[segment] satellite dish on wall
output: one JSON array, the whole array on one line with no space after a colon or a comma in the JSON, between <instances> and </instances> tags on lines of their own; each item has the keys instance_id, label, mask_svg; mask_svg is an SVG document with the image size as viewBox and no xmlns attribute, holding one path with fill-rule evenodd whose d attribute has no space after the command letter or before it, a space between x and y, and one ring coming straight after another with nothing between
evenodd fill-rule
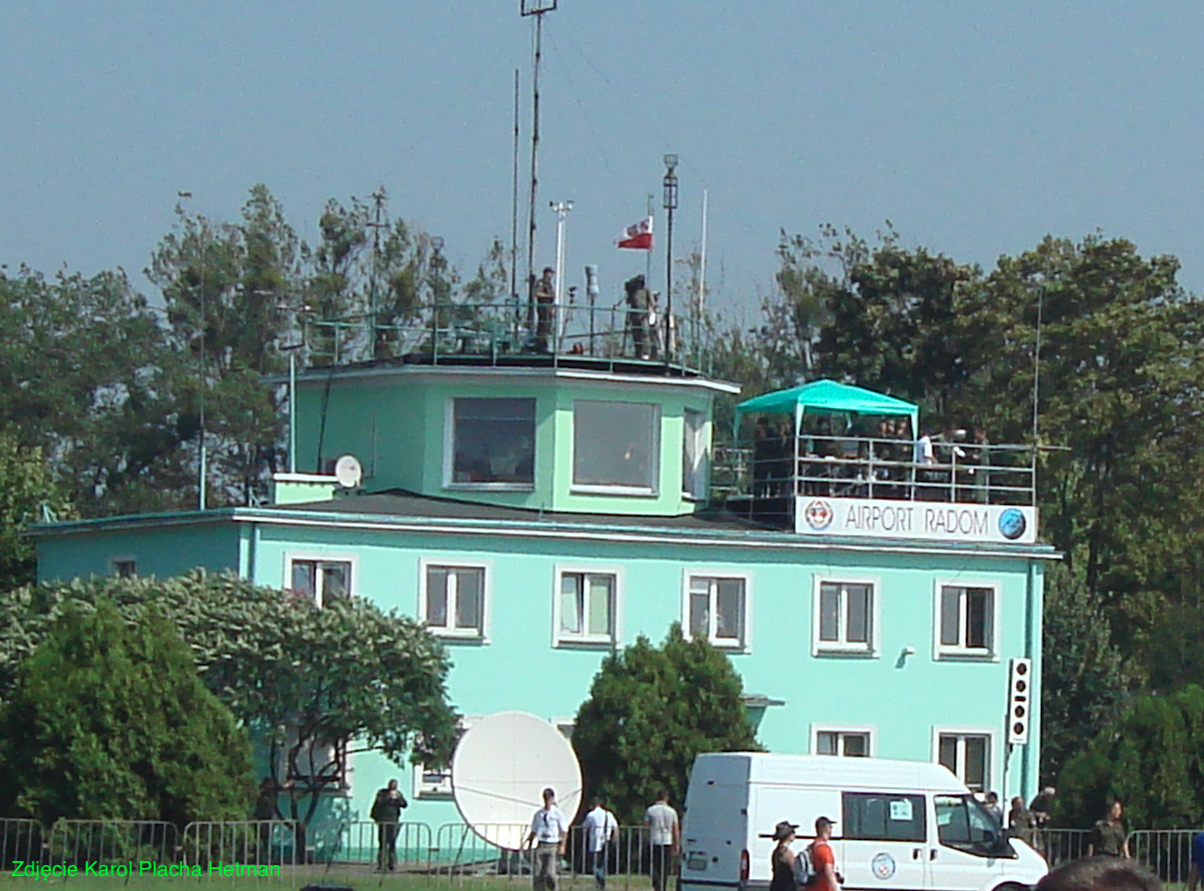
<instances>
[{"instance_id":1,"label":"satellite dish on wall","mask_svg":"<svg viewBox=\"0 0 1204 891\"><path fill-rule=\"evenodd\" d=\"M534 813L542 804L542 789L549 787L556 791L558 805L570 821L577 811L582 793L582 778L579 764L570 743L558 729L543 719L525 712L507 711L493 714L471 728L461 738L452 760L452 782L454 799L462 818L479 837L499 847L514 850L522 849Z\"/></svg>"},{"instance_id":2,"label":"satellite dish on wall","mask_svg":"<svg viewBox=\"0 0 1204 891\"><path fill-rule=\"evenodd\" d=\"M340 486L348 489L357 487L361 481L363 473L360 461L354 455L346 454L336 459L334 467L334 474Z\"/></svg>"}]
</instances>

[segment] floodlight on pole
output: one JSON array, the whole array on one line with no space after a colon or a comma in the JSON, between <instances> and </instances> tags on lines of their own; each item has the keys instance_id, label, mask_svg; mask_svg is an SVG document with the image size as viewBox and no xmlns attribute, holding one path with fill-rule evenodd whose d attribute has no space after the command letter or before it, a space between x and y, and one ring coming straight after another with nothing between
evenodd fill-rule
<instances>
[{"instance_id":1,"label":"floodlight on pole","mask_svg":"<svg viewBox=\"0 0 1204 891\"><path fill-rule=\"evenodd\" d=\"M205 292L206 240L201 238L198 245L200 251L198 308L200 317L199 324L199 361L200 371L199 394L198 469L198 506L201 511L206 510L207 494L207 456L205 432L206 428L206 411L205 400L207 371L205 335L207 324L207 306ZM193 193L189 190L177 190L178 199L192 199ZM204 226L202 222L199 232L204 236Z\"/></svg>"},{"instance_id":2,"label":"floodlight on pole","mask_svg":"<svg viewBox=\"0 0 1204 891\"><path fill-rule=\"evenodd\" d=\"M540 78L542 51L542 25L544 16L556 9L558 0L520 0L520 14L524 17L535 16L533 59L532 99L532 123L527 245L527 310L529 327L534 327L536 315L535 300L535 258L537 225L536 218L536 207L538 194L538 149L540 137Z\"/></svg>"},{"instance_id":3,"label":"floodlight on pole","mask_svg":"<svg viewBox=\"0 0 1204 891\"><path fill-rule=\"evenodd\" d=\"M678 205L678 180L675 171L680 161L675 153L665 153L664 160L666 171L663 181L663 206L667 213L666 264L666 276L665 291L666 295L664 349L666 364L672 360L674 328L672 302L672 278L673 270L672 247L674 212Z\"/></svg>"},{"instance_id":4,"label":"floodlight on pole","mask_svg":"<svg viewBox=\"0 0 1204 891\"><path fill-rule=\"evenodd\" d=\"M563 304L563 296L564 292L563 277L565 265L565 229L568 212L573 209L573 200L556 202L549 202L550 208L557 216L557 229L554 292L554 313L556 333L556 350L564 334L565 314Z\"/></svg>"}]
</instances>

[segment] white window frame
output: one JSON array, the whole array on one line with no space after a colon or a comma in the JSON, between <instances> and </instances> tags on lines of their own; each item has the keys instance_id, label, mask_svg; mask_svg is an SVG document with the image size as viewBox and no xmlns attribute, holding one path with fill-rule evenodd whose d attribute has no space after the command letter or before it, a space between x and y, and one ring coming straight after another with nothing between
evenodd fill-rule
<instances>
[{"instance_id":1,"label":"white window frame","mask_svg":"<svg viewBox=\"0 0 1204 891\"><path fill-rule=\"evenodd\" d=\"M481 629L464 629L427 626L429 632L442 639L489 643L492 617L492 565L489 561L466 560L455 557L446 558L424 557L419 560L418 602L416 614L423 623L427 623L427 571L429 567L456 569L478 569L483 571L481 617ZM453 614L452 605L448 604L448 616Z\"/></svg>"},{"instance_id":2,"label":"white window frame","mask_svg":"<svg viewBox=\"0 0 1204 891\"><path fill-rule=\"evenodd\" d=\"M623 590L623 574L622 567L611 565L592 565L574 563L556 564L554 571L552 622L552 646L561 648L570 647L617 647L622 640ZM614 578L613 597L613 622L612 633L608 635L568 634L561 630L562 602L561 593L562 576L569 574L610 575Z\"/></svg>"},{"instance_id":3,"label":"white window frame","mask_svg":"<svg viewBox=\"0 0 1204 891\"><path fill-rule=\"evenodd\" d=\"M533 468L532 483L508 482L458 482L454 480L455 424L455 399L533 399L535 403L535 414L532 425L533 453L538 452L538 401L536 397L514 396L496 396L492 395L476 396L461 395L447 397L445 401L444 420L442 486L448 490L532 492L535 488L535 477L538 470L538 464Z\"/></svg>"},{"instance_id":4,"label":"white window frame","mask_svg":"<svg viewBox=\"0 0 1204 891\"><path fill-rule=\"evenodd\" d=\"M412 798L420 800L438 799L442 800L451 799L453 795L450 765L446 770L438 772L432 772L432 777L436 775L440 778L435 780L424 781L425 768L421 762L412 765L412 776L411 780ZM460 716L459 727L460 736L485 719L482 715Z\"/></svg>"},{"instance_id":5,"label":"white window frame","mask_svg":"<svg viewBox=\"0 0 1204 891\"><path fill-rule=\"evenodd\" d=\"M1001 765L997 763L1001 755L1000 732L997 728L974 726L933 726L932 731L932 762L940 765L940 737L945 736L956 736L961 738L958 747L959 751L958 760L962 762L964 758L964 736L986 737L987 745L983 794L988 791L1000 791L997 779L1003 776ZM954 773L961 781L964 774L964 763L959 763Z\"/></svg>"},{"instance_id":6,"label":"white window frame","mask_svg":"<svg viewBox=\"0 0 1204 891\"><path fill-rule=\"evenodd\" d=\"M842 737L848 735L857 735L867 737L867 748L866 757L875 757L877 753L877 742L878 730L876 725L824 724L811 724L810 729L810 752L815 755L819 755L819 734L824 733L836 733Z\"/></svg>"},{"instance_id":7,"label":"white window frame","mask_svg":"<svg viewBox=\"0 0 1204 891\"><path fill-rule=\"evenodd\" d=\"M110 576L117 578L138 578L137 558L132 554L125 553L110 556L108 561L110 570ZM123 565L132 565L133 572L129 575L122 575L120 570Z\"/></svg>"},{"instance_id":8,"label":"white window frame","mask_svg":"<svg viewBox=\"0 0 1204 891\"><path fill-rule=\"evenodd\" d=\"M817 574L813 576L812 617L812 655L857 655L878 658L881 650L880 642L881 636L880 622L881 618L881 580L875 577ZM823 584L854 585L865 585L870 587L870 604L869 641L865 643L841 640L833 641L820 640L821 614L821 593ZM842 639L847 629L847 616L842 597L842 607L838 620Z\"/></svg>"},{"instance_id":9,"label":"white window frame","mask_svg":"<svg viewBox=\"0 0 1204 891\"><path fill-rule=\"evenodd\" d=\"M663 416L661 404L621 399L574 399L572 406L573 427L571 434L573 447L569 461L570 491L575 494L593 494L650 497L659 497L663 442ZM577 404L582 402L599 403L614 403L652 408L654 437L652 448L650 472L651 486L610 485L579 483L575 482Z\"/></svg>"},{"instance_id":10,"label":"white window frame","mask_svg":"<svg viewBox=\"0 0 1204 891\"><path fill-rule=\"evenodd\" d=\"M933 655L936 660L1000 661L1001 603L1001 583L996 580L937 578L934 583L933 602ZM942 645L942 592L947 586L965 589L986 589L991 591L991 606L990 610L991 626L987 648L973 648L962 645ZM959 610L959 636L965 640L965 602Z\"/></svg>"},{"instance_id":11,"label":"white window frame","mask_svg":"<svg viewBox=\"0 0 1204 891\"><path fill-rule=\"evenodd\" d=\"M744 596L742 621L743 637L742 641L734 641L730 638L720 638L715 635L717 610L711 609L709 614L707 641L717 648L740 653L750 653L752 648L752 621L753 579L749 571L706 567L683 569L681 621L682 633L687 640L691 637L690 622L690 598L691 580L697 578L742 580L744 587Z\"/></svg>"},{"instance_id":12,"label":"white window frame","mask_svg":"<svg viewBox=\"0 0 1204 891\"><path fill-rule=\"evenodd\" d=\"M282 574L283 580L282 589L292 591L292 565L294 561L312 561L322 563L348 563L350 575L347 596L350 598L358 595L359 565L358 556L352 553L340 552L302 551L289 551L284 553ZM324 605L322 590L314 590L314 604L321 609Z\"/></svg>"},{"instance_id":13,"label":"white window frame","mask_svg":"<svg viewBox=\"0 0 1204 891\"><path fill-rule=\"evenodd\" d=\"M682 413L682 430L683 440L682 459L683 463L682 474L682 494L684 499L691 501L704 501L708 498L709 462L709 421L705 411L691 407L684 407ZM687 455L691 438L697 454L697 465L689 475L689 485L685 485L687 478ZM688 418L692 415L697 415L701 420L701 425L694 431L692 436Z\"/></svg>"}]
</instances>

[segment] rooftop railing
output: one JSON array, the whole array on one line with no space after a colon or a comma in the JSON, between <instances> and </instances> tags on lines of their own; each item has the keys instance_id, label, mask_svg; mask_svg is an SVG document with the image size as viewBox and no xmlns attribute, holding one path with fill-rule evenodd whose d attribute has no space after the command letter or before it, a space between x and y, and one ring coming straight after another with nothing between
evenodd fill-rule
<instances>
[{"instance_id":1,"label":"rooftop railing","mask_svg":"<svg viewBox=\"0 0 1204 891\"><path fill-rule=\"evenodd\" d=\"M919 441L845 436L797 435L715 448L712 499L747 506L750 502L806 496L1030 506L1035 505L1035 452L1031 446L934 441L930 458Z\"/></svg>"},{"instance_id":2,"label":"rooftop railing","mask_svg":"<svg viewBox=\"0 0 1204 891\"><path fill-rule=\"evenodd\" d=\"M633 311L624 305L592 306L571 303L557 307L531 306L525 302L505 301L492 303L433 304L412 308L403 322L382 321L382 315L370 313L338 319L306 318L303 324L310 365L322 367L388 361L428 364L566 364L632 362L701 370L708 364L699 326L676 315L669 317L654 311Z\"/></svg>"}]
</instances>

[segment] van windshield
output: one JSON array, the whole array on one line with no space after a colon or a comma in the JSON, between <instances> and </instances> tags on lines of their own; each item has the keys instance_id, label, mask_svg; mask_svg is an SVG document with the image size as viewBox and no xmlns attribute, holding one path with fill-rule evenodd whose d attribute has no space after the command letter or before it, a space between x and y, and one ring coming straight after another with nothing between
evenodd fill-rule
<instances>
[{"instance_id":1,"label":"van windshield","mask_svg":"<svg viewBox=\"0 0 1204 891\"><path fill-rule=\"evenodd\" d=\"M980 856L1007 856L1012 853L1003 838L999 824L972 795L935 795L935 811L940 844Z\"/></svg>"}]
</instances>

